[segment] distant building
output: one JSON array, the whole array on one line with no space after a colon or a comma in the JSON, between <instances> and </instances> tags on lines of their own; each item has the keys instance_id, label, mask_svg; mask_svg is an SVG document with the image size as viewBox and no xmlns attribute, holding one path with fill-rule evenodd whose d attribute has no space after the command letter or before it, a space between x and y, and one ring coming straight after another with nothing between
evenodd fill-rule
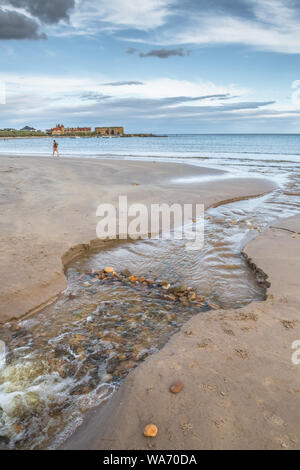
<instances>
[{"instance_id":1,"label":"distant building","mask_svg":"<svg viewBox=\"0 0 300 470\"><path fill-rule=\"evenodd\" d=\"M102 136L113 136L124 135L124 128L122 127L96 127L95 129L95 133Z\"/></svg>"},{"instance_id":2,"label":"distant building","mask_svg":"<svg viewBox=\"0 0 300 470\"><path fill-rule=\"evenodd\" d=\"M66 128L61 124L57 124L57 126L56 127L51 129L51 134L54 135L67 135L82 134L86 134L91 133L91 127L82 127Z\"/></svg>"},{"instance_id":3,"label":"distant building","mask_svg":"<svg viewBox=\"0 0 300 470\"><path fill-rule=\"evenodd\" d=\"M86 134L91 133L91 127L78 127L74 128L65 128L65 135L71 134L69 135L80 134Z\"/></svg>"},{"instance_id":4,"label":"distant building","mask_svg":"<svg viewBox=\"0 0 300 470\"><path fill-rule=\"evenodd\" d=\"M60 124L57 124L56 127L51 129L51 134L54 135L63 135L65 134L65 130L64 125Z\"/></svg>"}]
</instances>

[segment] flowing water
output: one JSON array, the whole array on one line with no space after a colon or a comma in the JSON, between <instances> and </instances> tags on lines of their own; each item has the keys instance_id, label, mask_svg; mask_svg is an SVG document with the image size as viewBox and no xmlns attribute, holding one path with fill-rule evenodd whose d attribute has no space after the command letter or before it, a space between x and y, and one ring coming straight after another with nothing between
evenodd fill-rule
<instances>
[{"instance_id":1,"label":"flowing water","mask_svg":"<svg viewBox=\"0 0 300 470\"><path fill-rule=\"evenodd\" d=\"M186 251L184 240L152 240L109 244L100 252L74 262L67 268L68 288L55 303L29 319L0 326L0 339L6 343L6 356L3 347L0 364L0 446L21 449L56 448L67 438L82 421L85 412L110 397L128 373L148 356L159 350L176 331L190 318L210 309L209 304L217 304L222 308L238 308L253 301L265 299L266 289L264 279L258 278L248 265L241 252L246 243L279 218L299 214L300 202L300 165L296 150L300 146L299 136L294 136L286 145L287 158L282 163L284 143L280 138L277 143L266 138L264 145L265 154L253 157L254 153L244 153L243 158L235 152L223 154L222 167L236 173L259 174L277 179L282 187L263 197L220 206L206 211L205 234L205 247L200 251ZM202 303L176 302L166 298L157 280L165 280L172 285L185 285L193 288L206 299ZM134 275L153 279L157 282L152 287L112 279L102 280L89 274L92 270L100 270L111 265L119 273L128 268ZM207 157L209 166L221 166L216 148L226 144L214 139L214 153ZM279 146L281 151L273 156L266 151ZM254 140L251 151L262 143ZM122 139L116 139L116 143L104 145L121 145ZM193 162L203 166L203 158Z\"/></svg>"}]
</instances>

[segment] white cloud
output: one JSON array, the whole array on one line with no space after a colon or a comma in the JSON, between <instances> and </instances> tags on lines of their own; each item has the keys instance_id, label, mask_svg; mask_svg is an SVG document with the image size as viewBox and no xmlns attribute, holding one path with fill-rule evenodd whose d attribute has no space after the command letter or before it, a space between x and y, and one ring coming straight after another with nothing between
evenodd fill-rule
<instances>
[{"instance_id":1,"label":"white cloud","mask_svg":"<svg viewBox=\"0 0 300 470\"><path fill-rule=\"evenodd\" d=\"M252 10L252 15L238 15L230 11L230 4L221 10L208 8L206 2L196 2L197 8L184 8L185 4L175 0L137 0L133 3L126 0L102 0L95 2L88 0L77 0L77 8L71 18L72 24L78 34L103 32L108 31L112 32L124 29L142 30L147 33L143 38L129 37L123 36L123 40L135 42L141 42L163 46L178 45L242 44L260 49L284 53L300 53L299 6L295 6L294 2L283 0L249 0L248 7ZM176 4L179 9L173 9ZM158 27L160 31L155 31Z\"/></svg>"},{"instance_id":2,"label":"white cloud","mask_svg":"<svg viewBox=\"0 0 300 470\"><path fill-rule=\"evenodd\" d=\"M249 20L239 18L227 17L214 17L212 16L201 20L199 22L195 21L186 28L182 28L174 34L167 32L163 35L163 41L159 40L159 44L163 43L167 45L176 43L181 45L188 44L208 45L209 44L244 44L259 49L268 50L283 53L300 53L300 32L298 23L293 20L280 26L276 24L262 24ZM275 19L276 23L279 19Z\"/></svg>"},{"instance_id":3,"label":"white cloud","mask_svg":"<svg viewBox=\"0 0 300 470\"><path fill-rule=\"evenodd\" d=\"M144 84L142 88L140 85L119 87L117 96L120 98L125 98L129 97L155 99L172 97L177 96L185 96L194 97L206 95L224 94L228 93L241 96L249 93L250 91L233 84L227 85L217 85L212 82L181 80L172 79L165 77L167 78L156 78L145 81L143 80ZM99 89L104 93L112 94L116 95L116 91L115 87L109 86L100 86Z\"/></svg>"},{"instance_id":4,"label":"white cloud","mask_svg":"<svg viewBox=\"0 0 300 470\"><path fill-rule=\"evenodd\" d=\"M71 23L73 27L82 32L87 32L90 34L94 34L100 31L125 29L146 30L154 29L165 24L169 12L168 8L175 0L136 0L133 2L126 0L99 0L96 2L93 0L77 0L75 10L71 17Z\"/></svg>"},{"instance_id":5,"label":"white cloud","mask_svg":"<svg viewBox=\"0 0 300 470\"><path fill-rule=\"evenodd\" d=\"M77 116L83 113L95 113L95 106L108 101L115 113L120 103L120 112L126 112L126 106L132 106L131 113L135 111L134 107L138 107L139 100L151 100L159 106L159 100L177 97L185 97L192 98L210 95L230 95L234 97L226 102L236 102L235 96L244 97L250 92L235 85L226 85L220 86L211 82L180 80L165 78L159 78L143 81L143 86L136 84L115 86L104 84L112 81L110 77L99 77L95 78L87 77L38 76L33 75L21 76L6 74L0 74L0 82L6 82L6 116L10 116L11 120L23 120L33 116L44 118L56 115L56 119L60 120L61 110L71 119L73 115ZM213 106L210 99L189 102L189 106ZM165 103L166 110L177 107L180 112L181 101L172 101ZM214 105L223 102L216 97L213 101Z\"/></svg>"},{"instance_id":6,"label":"white cloud","mask_svg":"<svg viewBox=\"0 0 300 470\"><path fill-rule=\"evenodd\" d=\"M298 117L300 113L299 106L293 105L292 100L282 103L274 103L267 101L253 101L253 92L233 84L216 85L212 82L181 80L177 80L166 77L143 80L143 86L136 84L115 86L106 84L112 81L111 77L105 76L95 78L88 77L36 76L18 76L6 74L0 74L0 82L6 82L6 102L1 122L1 127L16 126L30 123L38 126L47 127L61 121L67 125L86 124L95 125L102 121L104 116L112 122L126 122L130 120L135 120L140 123L142 119L146 120L165 119L167 123L172 119L203 120L212 119L225 120L232 119L275 118ZM128 81L128 77L117 77L122 83ZM296 90L291 88L291 94Z\"/></svg>"}]
</instances>

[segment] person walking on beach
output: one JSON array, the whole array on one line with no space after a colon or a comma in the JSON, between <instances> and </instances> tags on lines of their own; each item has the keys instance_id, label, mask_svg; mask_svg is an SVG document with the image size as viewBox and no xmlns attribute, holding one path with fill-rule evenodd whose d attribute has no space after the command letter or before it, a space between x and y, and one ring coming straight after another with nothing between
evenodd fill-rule
<instances>
[{"instance_id":1,"label":"person walking on beach","mask_svg":"<svg viewBox=\"0 0 300 470\"><path fill-rule=\"evenodd\" d=\"M54 139L53 144L53 157L55 156L55 152L59 158L59 155L60 157L58 148L58 144Z\"/></svg>"}]
</instances>

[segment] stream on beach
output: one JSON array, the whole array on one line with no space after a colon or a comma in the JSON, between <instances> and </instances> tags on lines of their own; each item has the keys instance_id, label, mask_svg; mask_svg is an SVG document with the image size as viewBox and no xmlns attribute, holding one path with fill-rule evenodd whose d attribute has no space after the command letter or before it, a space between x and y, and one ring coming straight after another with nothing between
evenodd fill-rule
<instances>
[{"instance_id":1,"label":"stream on beach","mask_svg":"<svg viewBox=\"0 0 300 470\"><path fill-rule=\"evenodd\" d=\"M47 307L33 317L17 323L13 322L0 326L0 337L7 345L6 364L0 365L0 448L29 449L58 448L82 421L85 412L110 398L127 374L143 360L163 347L169 338L190 318L218 305L222 308L239 308L251 302L264 300L266 296L266 284L264 279L252 271L242 253L244 245L280 217L288 217L299 213L300 204L299 191L299 172L287 171L284 186L268 195L254 199L232 203L208 210L205 217L205 247L200 251L186 251L184 240L150 240L122 243L112 243L100 252L74 262L67 269L68 288L55 303ZM174 301L162 293L162 280L176 287L193 288L198 295L203 297L202 302ZM154 284L136 283L111 277L105 280L90 274L94 270L101 270L112 265L117 273L127 270L136 276L154 280ZM270 168L265 172L271 176L274 169Z\"/></svg>"}]
</instances>

